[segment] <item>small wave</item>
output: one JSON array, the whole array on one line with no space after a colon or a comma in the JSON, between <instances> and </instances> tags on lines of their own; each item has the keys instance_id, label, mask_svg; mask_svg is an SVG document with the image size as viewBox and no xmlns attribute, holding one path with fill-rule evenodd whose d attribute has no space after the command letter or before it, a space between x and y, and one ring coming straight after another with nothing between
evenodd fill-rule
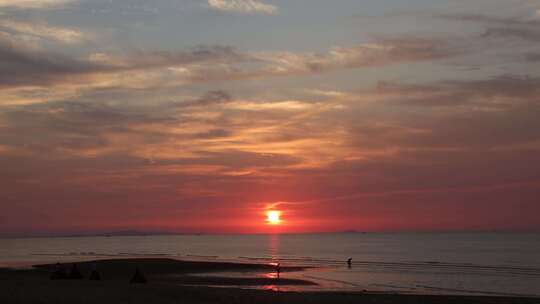
<instances>
[{"instance_id":1,"label":"small wave","mask_svg":"<svg viewBox=\"0 0 540 304\"><path fill-rule=\"evenodd\" d=\"M442 291L447 292L465 293L478 294L487 295L502 296L525 297L539 297L539 295L529 294L514 293L502 292L484 291L478 290L463 289L447 288L438 287L423 285L415 285L418 287L430 290Z\"/></svg>"},{"instance_id":2,"label":"small wave","mask_svg":"<svg viewBox=\"0 0 540 304\"><path fill-rule=\"evenodd\" d=\"M414 287L403 286L388 284L371 284L370 286L380 287L387 288L399 289L406 290L414 290L418 289Z\"/></svg>"},{"instance_id":3,"label":"small wave","mask_svg":"<svg viewBox=\"0 0 540 304\"><path fill-rule=\"evenodd\" d=\"M96 253L91 252L83 253L77 253L71 252L73 253L34 253L30 255L35 256L41 256L62 257L71 257L82 256L101 257L113 257L118 256L114 254Z\"/></svg>"},{"instance_id":4,"label":"small wave","mask_svg":"<svg viewBox=\"0 0 540 304\"><path fill-rule=\"evenodd\" d=\"M219 258L219 256L213 255L200 255L188 254L185 256L191 257L204 258L208 258L215 259Z\"/></svg>"},{"instance_id":5,"label":"small wave","mask_svg":"<svg viewBox=\"0 0 540 304\"><path fill-rule=\"evenodd\" d=\"M169 254L159 253L129 253L121 252L123 253L118 253L118 255L127 256L147 256L145 257L158 256L162 257L165 256L169 256Z\"/></svg>"},{"instance_id":6,"label":"small wave","mask_svg":"<svg viewBox=\"0 0 540 304\"><path fill-rule=\"evenodd\" d=\"M356 287L361 287L361 285L353 283L348 281L331 279L319 277L311 275L303 275L303 277L316 280L332 282L337 283L348 285Z\"/></svg>"}]
</instances>

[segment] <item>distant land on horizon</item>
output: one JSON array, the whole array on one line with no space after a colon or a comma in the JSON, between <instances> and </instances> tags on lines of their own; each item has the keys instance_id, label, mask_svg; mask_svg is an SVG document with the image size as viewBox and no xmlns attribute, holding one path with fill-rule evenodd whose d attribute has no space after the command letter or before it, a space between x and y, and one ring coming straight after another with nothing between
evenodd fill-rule
<instances>
[{"instance_id":1,"label":"distant land on horizon","mask_svg":"<svg viewBox=\"0 0 540 304\"><path fill-rule=\"evenodd\" d=\"M64 234L59 233L41 234L6 235L0 235L0 238L14 239L19 238L73 238L96 237L113 237L136 236L202 236L206 235L223 236L252 235L301 235L324 234L488 234L492 233L509 234L535 234L540 233L540 231L511 231L507 230L477 231L360 231L356 230L308 232L262 233L224 233L202 232L184 232L150 231L124 230L126 231L96 232Z\"/></svg>"}]
</instances>

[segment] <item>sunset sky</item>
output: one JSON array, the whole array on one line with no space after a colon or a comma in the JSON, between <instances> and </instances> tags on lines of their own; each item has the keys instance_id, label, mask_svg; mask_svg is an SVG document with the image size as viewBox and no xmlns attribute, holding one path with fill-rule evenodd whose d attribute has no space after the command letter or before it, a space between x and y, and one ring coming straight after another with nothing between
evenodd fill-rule
<instances>
[{"instance_id":1,"label":"sunset sky","mask_svg":"<svg viewBox=\"0 0 540 304\"><path fill-rule=\"evenodd\" d=\"M433 231L540 230L540 0L57 0L0 0L0 235L36 235L86 233L129 230L175 232L240 233L342 231ZM280 223L270 224L265 213L270 210L281 211Z\"/></svg>"}]
</instances>

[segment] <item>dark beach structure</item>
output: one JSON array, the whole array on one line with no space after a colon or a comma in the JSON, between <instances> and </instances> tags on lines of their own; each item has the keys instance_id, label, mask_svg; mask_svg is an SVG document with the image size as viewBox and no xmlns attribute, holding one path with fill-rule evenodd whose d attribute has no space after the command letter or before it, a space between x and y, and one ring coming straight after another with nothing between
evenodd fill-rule
<instances>
[{"instance_id":1,"label":"dark beach structure","mask_svg":"<svg viewBox=\"0 0 540 304\"><path fill-rule=\"evenodd\" d=\"M147 280L140 270L137 266L135 272L130 281L130 284L143 284L147 283Z\"/></svg>"},{"instance_id":2,"label":"dark beach structure","mask_svg":"<svg viewBox=\"0 0 540 304\"><path fill-rule=\"evenodd\" d=\"M51 274L50 278L53 280L66 279L67 277L65 272L61 264L60 263L56 263L54 272Z\"/></svg>"},{"instance_id":3,"label":"dark beach structure","mask_svg":"<svg viewBox=\"0 0 540 304\"><path fill-rule=\"evenodd\" d=\"M92 266L91 274L90 275L89 280L95 281L99 281L101 280L101 276L99 272L97 271L97 267L96 263L93 263Z\"/></svg>"},{"instance_id":4,"label":"dark beach structure","mask_svg":"<svg viewBox=\"0 0 540 304\"><path fill-rule=\"evenodd\" d=\"M83 276L80 271L77 265L77 264L74 263L72 266L71 270L69 274L68 279L78 280L83 278Z\"/></svg>"}]
</instances>

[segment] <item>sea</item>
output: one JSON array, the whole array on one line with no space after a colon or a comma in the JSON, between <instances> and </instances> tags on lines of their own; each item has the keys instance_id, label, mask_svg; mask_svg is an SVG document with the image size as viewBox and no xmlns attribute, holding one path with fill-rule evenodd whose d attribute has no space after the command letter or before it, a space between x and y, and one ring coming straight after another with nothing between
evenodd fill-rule
<instances>
[{"instance_id":1,"label":"sea","mask_svg":"<svg viewBox=\"0 0 540 304\"><path fill-rule=\"evenodd\" d=\"M317 286L266 286L262 288L278 290L343 291L359 291L424 294L449 294L511 296L540 296L540 234L536 233L327 233L319 234L194 235L116 236L76 237L0 238L0 267L22 268L37 264L86 260L143 257L158 257L185 260L222 261L265 264L278 262L284 266L308 266L306 270L281 274L286 277L303 279L317 282ZM254 274L240 273L228 273L221 275L234 276L246 276ZM350 257L352 261L350 268L346 262ZM273 276L270 272L260 276Z\"/></svg>"}]
</instances>

